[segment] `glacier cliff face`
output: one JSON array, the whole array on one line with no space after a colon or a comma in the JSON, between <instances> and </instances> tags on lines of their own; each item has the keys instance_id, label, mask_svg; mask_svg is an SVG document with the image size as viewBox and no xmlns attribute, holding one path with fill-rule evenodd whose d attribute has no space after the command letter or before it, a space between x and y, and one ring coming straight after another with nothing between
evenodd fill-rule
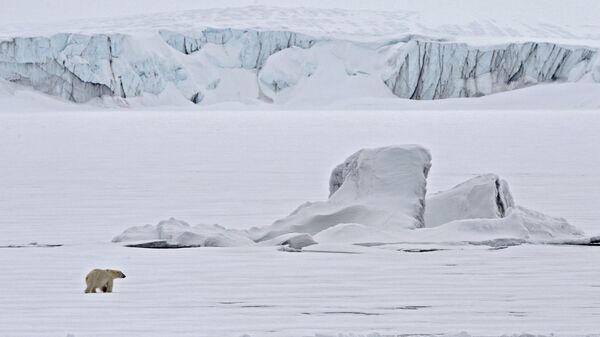
<instances>
[{"instance_id":1,"label":"glacier cliff face","mask_svg":"<svg viewBox=\"0 0 600 337\"><path fill-rule=\"evenodd\" d=\"M185 71L178 65L150 50L146 53L141 52L132 45L131 37L124 35L103 35L58 34L50 37L16 38L9 41L0 42L0 77L11 82L28 86L45 93L65 98L74 102L85 102L95 97L108 96L115 96L124 98L143 95L143 93L158 94L162 92L170 81L175 84L186 79Z\"/></svg>"},{"instance_id":2,"label":"glacier cliff face","mask_svg":"<svg viewBox=\"0 0 600 337\"><path fill-rule=\"evenodd\" d=\"M419 100L481 96L547 82L582 80L600 82L600 64L597 50L593 48L564 46L552 43L525 42L497 46L477 47L462 43L431 41L416 36L382 43L363 43L354 41L319 38L290 31L263 31L248 29L208 28L200 31L185 33L163 30L150 37L118 34L59 34L48 37L19 37L0 42L0 78L78 103L105 96L124 98L174 93L194 103L261 99L282 104L293 98L297 101L324 101L349 97L384 97L394 95L398 97ZM176 91L166 89L173 86Z\"/></svg>"},{"instance_id":3,"label":"glacier cliff face","mask_svg":"<svg viewBox=\"0 0 600 337\"><path fill-rule=\"evenodd\" d=\"M249 69L261 68L269 57L277 52L291 47L308 48L312 47L317 41L317 39L304 34L287 31L265 31L233 29L217 29L209 28L197 33L189 33L185 34L171 31L160 31L159 33L164 40L172 47L181 52L187 54L191 54L198 51L207 44L224 45L234 45L239 55L239 59L242 68Z\"/></svg>"},{"instance_id":4,"label":"glacier cliff face","mask_svg":"<svg viewBox=\"0 0 600 337\"><path fill-rule=\"evenodd\" d=\"M586 73L591 72L592 60L598 52L588 48L568 47L550 43L540 43L528 42L488 48L474 48L465 44L415 41L409 42L390 57L388 61L394 70L385 81L394 94L401 98L420 99L433 99L480 96L520 88L539 83L557 81L577 81Z\"/></svg>"}]
</instances>

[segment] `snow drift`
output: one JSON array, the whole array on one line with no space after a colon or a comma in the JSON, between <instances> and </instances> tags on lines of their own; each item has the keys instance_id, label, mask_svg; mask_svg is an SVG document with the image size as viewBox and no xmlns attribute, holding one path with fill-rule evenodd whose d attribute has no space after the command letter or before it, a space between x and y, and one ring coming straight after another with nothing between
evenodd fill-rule
<instances>
[{"instance_id":1,"label":"snow drift","mask_svg":"<svg viewBox=\"0 0 600 337\"><path fill-rule=\"evenodd\" d=\"M467 244L486 245L496 247L502 247L527 243L562 244L560 243L579 244L586 244L593 241L585 237L583 232L568 223L565 219L553 217L523 207L517 206L508 209L505 217L497 218L476 218L456 220L431 228L423 228L415 230L391 231L374 228L361 224L340 224L329 228L314 236L314 240L319 243L334 244L342 243L347 244L377 245L400 243L414 243Z\"/></svg>"},{"instance_id":2,"label":"snow drift","mask_svg":"<svg viewBox=\"0 0 600 337\"><path fill-rule=\"evenodd\" d=\"M578 47L549 42L518 42L499 45L477 46L414 35L368 43L359 39L351 40L330 36L313 36L293 31L260 29L206 28L195 31L183 32L162 29L145 35L112 33L96 34L61 33L52 36L16 37L0 42L0 78L48 94L79 103L102 97L114 97L127 100L136 97L168 95L170 99L193 104L259 100L278 103L293 101L306 103L361 97L397 97L420 100L481 96L543 83L561 81L583 81L600 82L600 68L597 49L592 47Z\"/></svg>"},{"instance_id":3,"label":"snow drift","mask_svg":"<svg viewBox=\"0 0 600 337\"><path fill-rule=\"evenodd\" d=\"M553 217L519 206L508 208L505 216L500 218L480 218L455 220L434 228L428 228L414 233L410 240L424 242L488 242L492 244L498 241L517 240L513 242L544 243L561 243L584 238L584 233L568 223L565 219Z\"/></svg>"}]
</instances>

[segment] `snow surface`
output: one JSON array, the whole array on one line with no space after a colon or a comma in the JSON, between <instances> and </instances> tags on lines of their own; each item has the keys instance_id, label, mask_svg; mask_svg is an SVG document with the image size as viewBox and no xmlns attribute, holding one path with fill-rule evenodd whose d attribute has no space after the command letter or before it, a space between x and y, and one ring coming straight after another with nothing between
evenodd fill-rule
<instances>
[{"instance_id":1,"label":"snow surface","mask_svg":"<svg viewBox=\"0 0 600 337\"><path fill-rule=\"evenodd\" d=\"M444 3L434 0L407 0L399 1L385 0L355 3L341 0L306 0L300 5L294 1L258 0L263 6L234 7L229 1L220 8L194 8L219 5L214 3L207 4L188 0L163 1L157 0L131 0L111 6L117 0L108 0L102 5L89 0L64 0L60 4L35 2L35 6L26 4L35 0L21 0L14 4L6 4L12 11L5 12L0 29L6 36L47 34L76 30L81 33L103 33L119 31L126 33L146 32L157 29L181 29L190 31L205 27L236 28L289 29L330 36L357 37L405 36L411 34L453 39L480 41L501 40L544 40L599 41L600 35L596 14L600 8L596 0L574 0L565 5L563 1L547 0L532 0L525 2L518 0L487 1L465 0ZM109 11L109 18L92 18L103 11ZM36 12L32 7L39 9L41 16L32 21ZM116 13L109 8L118 7L122 12ZM58 12L52 18L48 18L48 12ZM50 24L42 23L50 19L57 21ZM131 13L126 17L117 17L122 13ZM75 11L80 11L74 15L64 15ZM16 2L16 0L1 0L5 2ZM148 11L155 12L148 16Z\"/></svg>"},{"instance_id":2,"label":"snow surface","mask_svg":"<svg viewBox=\"0 0 600 337\"><path fill-rule=\"evenodd\" d=\"M600 301L597 295L600 276L598 247L566 246L521 246L493 251L484 246L417 253L394 250L372 249L373 253L347 254L321 253L284 253L272 248L214 248L167 250L134 249L107 244L80 243L57 248L36 248L0 249L0 265L4 269L0 287L7 290L0 293L0 335L31 337L62 336L188 336L277 336L298 337L324 335L330 336L378 333L384 336L404 334L435 335L465 331L475 336L498 336L528 333L550 336L580 336L597 334L599 330ZM115 268L125 271L127 278L116 284L112 294L84 295L86 272L97 267ZM38 282L38 275L44 275L43 287Z\"/></svg>"}]
</instances>

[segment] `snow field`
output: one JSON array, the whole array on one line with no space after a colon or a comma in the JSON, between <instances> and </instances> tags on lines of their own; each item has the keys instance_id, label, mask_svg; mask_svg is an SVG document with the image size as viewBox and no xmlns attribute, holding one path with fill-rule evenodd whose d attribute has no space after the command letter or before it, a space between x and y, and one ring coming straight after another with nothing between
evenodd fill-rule
<instances>
[{"instance_id":1,"label":"snow field","mask_svg":"<svg viewBox=\"0 0 600 337\"><path fill-rule=\"evenodd\" d=\"M108 242L117 234L133 225L153 224L172 216L196 223L218 224L239 229L271 223L307 200L324 200L329 193L330 170L358 148L407 143L422 143L431 150L433 160L428 180L428 191L445 190L480 173L495 172L510 183L515 202L552 215L563 216L590 235L598 234L598 210L595 196L600 184L597 173L600 120L596 111L573 110L557 111L259 111L176 112L119 110L0 114L0 215L0 244L63 243L61 248L0 248L0 265L5 270L0 286L7 291L0 293L0 335L30 337L54 335L95 336L133 335L306 336L378 332L382 335L404 333L444 334L466 331L474 335L498 336L517 332L574 336L598 332L597 247L518 246L495 251L481 245L415 254L395 249L429 248L411 244L391 246L379 249L355 247L359 254L287 253L268 247L156 250L125 248ZM95 267L120 268L129 276L115 285L116 294L85 298L83 276ZM43 286L38 281L40 272L49 280Z\"/></svg>"},{"instance_id":2,"label":"snow field","mask_svg":"<svg viewBox=\"0 0 600 337\"><path fill-rule=\"evenodd\" d=\"M366 334L375 332L385 335L412 334L444 334L465 331L476 336L497 336L518 333L570 336L598 333L600 311L600 290L597 247L519 246L496 251L478 247L419 253L377 250L359 254L313 253L284 253L273 248L220 248L157 250L118 247L111 244L76 244L57 248L1 249L0 265L5 266L0 287L11 290L0 292L0 335L36 337L75 335L79 336L228 336L309 336L344 333ZM83 294L85 273L96 267L115 268L125 271L128 278L116 281L113 294ZM40 284L40 275L44 276L44 284Z\"/></svg>"}]
</instances>

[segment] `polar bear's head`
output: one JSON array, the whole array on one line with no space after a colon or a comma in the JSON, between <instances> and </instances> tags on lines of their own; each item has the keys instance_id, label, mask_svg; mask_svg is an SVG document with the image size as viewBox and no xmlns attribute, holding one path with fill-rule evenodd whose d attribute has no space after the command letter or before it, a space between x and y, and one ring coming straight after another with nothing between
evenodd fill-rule
<instances>
[{"instance_id":1,"label":"polar bear's head","mask_svg":"<svg viewBox=\"0 0 600 337\"><path fill-rule=\"evenodd\" d=\"M113 277L114 278L125 278L126 276L121 271L117 270L115 270L107 269L106 271L110 273Z\"/></svg>"}]
</instances>

